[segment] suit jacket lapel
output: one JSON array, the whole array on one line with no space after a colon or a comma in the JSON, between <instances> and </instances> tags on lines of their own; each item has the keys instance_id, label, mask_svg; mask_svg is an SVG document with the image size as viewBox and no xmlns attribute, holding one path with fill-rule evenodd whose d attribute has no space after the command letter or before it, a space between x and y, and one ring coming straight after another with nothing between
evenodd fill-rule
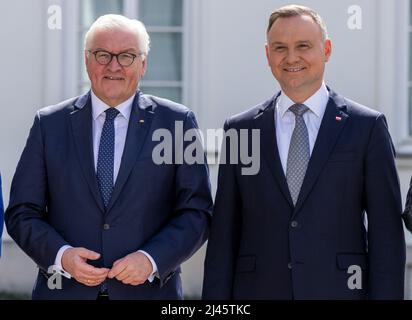
<instances>
[{"instance_id":1,"label":"suit jacket lapel","mask_svg":"<svg viewBox=\"0 0 412 320\"><path fill-rule=\"evenodd\" d=\"M322 121L313 150L299 196L293 215L295 215L299 211L314 185L317 179L337 141L340 134L346 123L348 116L346 112L346 107L344 99L328 88L330 95L328 103Z\"/></svg>"},{"instance_id":2,"label":"suit jacket lapel","mask_svg":"<svg viewBox=\"0 0 412 320\"><path fill-rule=\"evenodd\" d=\"M261 152L272 174L285 198L292 208L293 204L282 167L277 144L276 132L274 116L276 101L280 94L280 93L267 103L263 105L261 112L255 117L255 127L261 130Z\"/></svg>"},{"instance_id":3,"label":"suit jacket lapel","mask_svg":"<svg viewBox=\"0 0 412 320\"><path fill-rule=\"evenodd\" d=\"M129 122L125 145L118 174L112 195L107 208L107 212L109 212L119 195L140 153L145 141L147 133L148 133L154 113L151 108L152 102L138 91L135 97L133 104Z\"/></svg>"},{"instance_id":4,"label":"suit jacket lapel","mask_svg":"<svg viewBox=\"0 0 412 320\"><path fill-rule=\"evenodd\" d=\"M74 105L74 109L70 114L71 126L74 140L74 144L77 151L77 155L81 167L91 192L99 208L104 212L104 207L98 186L95 172L93 152L92 129L92 113L90 91L88 93L80 97L76 101Z\"/></svg>"}]
</instances>

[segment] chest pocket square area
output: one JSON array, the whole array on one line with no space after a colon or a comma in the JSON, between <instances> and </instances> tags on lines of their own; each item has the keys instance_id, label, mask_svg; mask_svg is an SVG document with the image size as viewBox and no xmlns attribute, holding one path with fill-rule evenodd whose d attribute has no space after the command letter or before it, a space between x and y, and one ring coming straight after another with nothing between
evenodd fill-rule
<instances>
[{"instance_id":1,"label":"chest pocket square area","mask_svg":"<svg viewBox=\"0 0 412 320\"><path fill-rule=\"evenodd\" d=\"M355 152L335 152L330 155L328 159L329 162L342 162L351 161L355 161L357 157Z\"/></svg>"}]
</instances>

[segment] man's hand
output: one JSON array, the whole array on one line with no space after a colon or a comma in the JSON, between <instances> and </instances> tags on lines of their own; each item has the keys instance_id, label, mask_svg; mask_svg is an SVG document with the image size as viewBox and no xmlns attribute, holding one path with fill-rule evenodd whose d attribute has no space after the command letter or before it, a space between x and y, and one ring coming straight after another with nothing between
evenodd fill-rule
<instances>
[{"instance_id":1,"label":"man's hand","mask_svg":"<svg viewBox=\"0 0 412 320\"><path fill-rule=\"evenodd\" d=\"M146 255L140 252L133 252L125 257L114 262L113 266L108 275L109 279L115 278L125 284L128 284L136 286L144 283L153 272L153 267L150 261L146 256Z\"/></svg>"},{"instance_id":2,"label":"man's hand","mask_svg":"<svg viewBox=\"0 0 412 320\"><path fill-rule=\"evenodd\" d=\"M87 260L97 260L100 256L100 254L90 250L83 248L70 248L65 250L62 257L62 265L63 269L69 273L79 282L88 286L97 286L101 284L106 278L110 269L104 268L97 268L87 263Z\"/></svg>"}]
</instances>

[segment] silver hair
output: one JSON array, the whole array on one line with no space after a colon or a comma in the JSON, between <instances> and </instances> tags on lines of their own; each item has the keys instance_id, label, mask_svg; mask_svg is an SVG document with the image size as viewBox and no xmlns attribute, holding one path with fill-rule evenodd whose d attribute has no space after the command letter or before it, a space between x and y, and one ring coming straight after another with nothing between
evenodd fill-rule
<instances>
[{"instance_id":1,"label":"silver hair","mask_svg":"<svg viewBox=\"0 0 412 320\"><path fill-rule=\"evenodd\" d=\"M136 35L140 51L146 56L148 55L150 48L150 38L144 25L141 21L134 19L130 19L126 17L121 15L112 14L108 14L99 17L91 26L85 35L84 44L85 49L88 50L90 42L94 35L95 31L103 29L109 30L113 29L122 28L126 28L134 32Z\"/></svg>"}]
</instances>

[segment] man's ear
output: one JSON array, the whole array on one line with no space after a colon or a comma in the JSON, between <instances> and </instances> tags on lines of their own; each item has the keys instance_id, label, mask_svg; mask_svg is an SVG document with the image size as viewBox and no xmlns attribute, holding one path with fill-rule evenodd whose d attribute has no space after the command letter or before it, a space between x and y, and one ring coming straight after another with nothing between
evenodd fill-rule
<instances>
[{"instance_id":1,"label":"man's ear","mask_svg":"<svg viewBox=\"0 0 412 320\"><path fill-rule=\"evenodd\" d=\"M145 57L143 61L142 62L142 71L141 76L142 78L145 74L147 70L147 65L148 57L146 54Z\"/></svg>"},{"instance_id":2,"label":"man's ear","mask_svg":"<svg viewBox=\"0 0 412 320\"><path fill-rule=\"evenodd\" d=\"M84 50L84 62L87 67L90 57L90 52L88 50Z\"/></svg>"},{"instance_id":3,"label":"man's ear","mask_svg":"<svg viewBox=\"0 0 412 320\"><path fill-rule=\"evenodd\" d=\"M268 64L269 64L269 48L267 42L265 45L265 52Z\"/></svg>"},{"instance_id":4,"label":"man's ear","mask_svg":"<svg viewBox=\"0 0 412 320\"><path fill-rule=\"evenodd\" d=\"M332 43L330 39L326 39L324 45L325 62L328 62L330 58L332 51Z\"/></svg>"}]
</instances>

